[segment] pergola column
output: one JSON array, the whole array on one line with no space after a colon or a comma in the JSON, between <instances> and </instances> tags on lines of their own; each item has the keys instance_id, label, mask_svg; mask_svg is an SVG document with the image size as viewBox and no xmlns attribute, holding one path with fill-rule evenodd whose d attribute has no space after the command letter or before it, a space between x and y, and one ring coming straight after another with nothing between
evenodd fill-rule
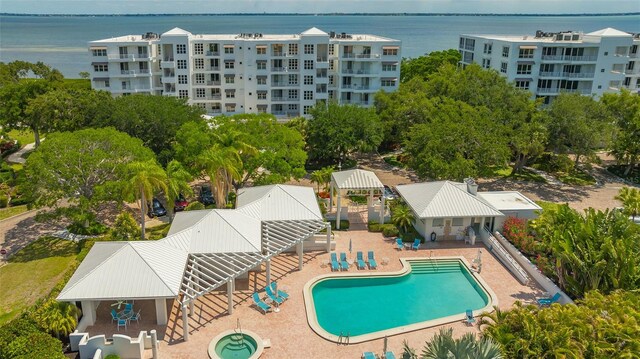
<instances>
[{"instance_id":1,"label":"pergola column","mask_svg":"<svg viewBox=\"0 0 640 359\"><path fill-rule=\"evenodd\" d=\"M329 199L329 204L328 213L332 212L333 206L333 181L330 182L329 191L330 196Z\"/></svg>"},{"instance_id":2,"label":"pergola column","mask_svg":"<svg viewBox=\"0 0 640 359\"><path fill-rule=\"evenodd\" d=\"M234 280L232 277L227 283L227 287L228 305L228 313L231 314L233 313L233 296L234 284Z\"/></svg>"},{"instance_id":3,"label":"pergola column","mask_svg":"<svg viewBox=\"0 0 640 359\"><path fill-rule=\"evenodd\" d=\"M96 309L97 305L94 305L95 301L81 301L82 313L84 318L87 323L87 325L93 325L95 324L96 316Z\"/></svg>"},{"instance_id":4,"label":"pergola column","mask_svg":"<svg viewBox=\"0 0 640 359\"><path fill-rule=\"evenodd\" d=\"M380 217L380 224L384 224L385 206L385 201L384 192L384 188L381 196L381 200Z\"/></svg>"},{"instance_id":5,"label":"pergola column","mask_svg":"<svg viewBox=\"0 0 640 359\"><path fill-rule=\"evenodd\" d=\"M338 189L337 198L337 208L336 225L336 229L340 229L341 213L341 193L340 189Z\"/></svg>"},{"instance_id":6,"label":"pergola column","mask_svg":"<svg viewBox=\"0 0 640 359\"><path fill-rule=\"evenodd\" d=\"M329 252L331 251L331 227L330 223L326 223L325 225L326 231L326 251Z\"/></svg>"},{"instance_id":7,"label":"pergola column","mask_svg":"<svg viewBox=\"0 0 640 359\"><path fill-rule=\"evenodd\" d=\"M302 241L298 242L297 246L299 270L302 270L303 268L303 257L304 253L303 242L305 241Z\"/></svg>"},{"instance_id":8,"label":"pergola column","mask_svg":"<svg viewBox=\"0 0 640 359\"><path fill-rule=\"evenodd\" d=\"M182 308L183 330L183 338L185 342L188 341L189 337L189 329L188 320L187 305L183 304Z\"/></svg>"},{"instance_id":9,"label":"pergola column","mask_svg":"<svg viewBox=\"0 0 640 359\"><path fill-rule=\"evenodd\" d=\"M168 321L167 311L166 300L165 298L156 298L155 301L156 312L157 324L160 325L166 325Z\"/></svg>"},{"instance_id":10,"label":"pergola column","mask_svg":"<svg viewBox=\"0 0 640 359\"><path fill-rule=\"evenodd\" d=\"M266 285L269 285L271 282L271 258L268 258L266 262Z\"/></svg>"}]
</instances>

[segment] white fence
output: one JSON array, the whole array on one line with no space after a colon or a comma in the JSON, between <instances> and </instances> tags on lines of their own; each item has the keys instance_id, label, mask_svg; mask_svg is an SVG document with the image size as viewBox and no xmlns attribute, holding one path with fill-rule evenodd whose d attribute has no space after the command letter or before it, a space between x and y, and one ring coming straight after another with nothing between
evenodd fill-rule
<instances>
[{"instance_id":1,"label":"white fence","mask_svg":"<svg viewBox=\"0 0 640 359\"><path fill-rule=\"evenodd\" d=\"M481 230L481 237L484 243L490 252L494 253L498 258L514 275L522 284L527 284L529 281L529 277L527 273L513 257L509 253L496 239L494 236L493 237L486 227Z\"/></svg>"},{"instance_id":2,"label":"white fence","mask_svg":"<svg viewBox=\"0 0 640 359\"><path fill-rule=\"evenodd\" d=\"M100 335L89 337L89 333L80 333L76 331L70 335L71 351L78 351L80 359L102 359L108 355L115 354L119 356L123 359L141 359L145 358L144 353L146 349L152 349L152 358L156 359L159 358L158 353L158 344L157 335L155 330L151 330L149 334L145 331L140 332L137 338L132 338L126 335L114 334L112 339L107 339L105 335Z\"/></svg>"}]
</instances>

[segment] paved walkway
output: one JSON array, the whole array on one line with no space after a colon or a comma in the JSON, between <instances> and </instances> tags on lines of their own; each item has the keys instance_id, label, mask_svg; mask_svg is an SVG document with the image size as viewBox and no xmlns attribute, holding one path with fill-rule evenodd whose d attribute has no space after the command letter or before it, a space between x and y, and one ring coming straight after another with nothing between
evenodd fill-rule
<instances>
[{"instance_id":1,"label":"paved walkway","mask_svg":"<svg viewBox=\"0 0 640 359\"><path fill-rule=\"evenodd\" d=\"M24 164L27 160L22 156L26 153L34 150L35 148L35 143L31 143L24 146L19 150L14 153L9 155L6 159L8 162L15 163Z\"/></svg>"}]
</instances>

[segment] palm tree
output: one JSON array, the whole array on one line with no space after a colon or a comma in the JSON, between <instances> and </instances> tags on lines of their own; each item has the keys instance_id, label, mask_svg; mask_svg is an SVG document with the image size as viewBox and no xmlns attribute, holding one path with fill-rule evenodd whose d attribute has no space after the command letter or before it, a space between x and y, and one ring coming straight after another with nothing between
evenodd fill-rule
<instances>
[{"instance_id":1,"label":"palm tree","mask_svg":"<svg viewBox=\"0 0 640 359\"><path fill-rule=\"evenodd\" d=\"M453 339L453 329L449 328L445 329L441 328L439 333L435 335L431 341L426 343L421 355L420 359L466 359L470 358L479 359L499 359L503 358L500 346L489 337L483 337L479 341L473 333L467 333L458 339Z\"/></svg>"},{"instance_id":2,"label":"palm tree","mask_svg":"<svg viewBox=\"0 0 640 359\"><path fill-rule=\"evenodd\" d=\"M239 180L241 176L240 172L242 168L242 162L236 149L229 147L223 147L217 144L204 151L198 158L203 170L209 177L216 202L217 209L226 207L227 196L231 191L234 180Z\"/></svg>"},{"instance_id":3,"label":"palm tree","mask_svg":"<svg viewBox=\"0 0 640 359\"><path fill-rule=\"evenodd\" d=\"M80 312L76 306L67 302L60 302L54 299L50 299L41 307L36 316L39 323L43 328L50 332L55 333L59 340L61 334L66 336L75 330L77 323L77 319Z\"/></svg>"},{"instance_id":4,"label":"palm tree","mask_svg":"<svg viewBox=\"0 0 640 359\"><path fill-rule=\"evenodd\" d=\"M622 202L624 209L624 213L629 216L630 216L635 220L636 216L640 215L640 192L637 188L623 187L619 192L614 198Z\"/></svg>"},{"instance_id":5,"label":"palm tree","mask_svg":"<svg viewBox=\"0 0 640 359\"><path fill-rule=\"evenodd\" d=\"M142 162L133 162L127 165L126 172L128 174L124 190L125 197L133 198L140 201L141 221L141 239L145 240L145 217L147 201L153 198L154 192L159 189L166 193L168 192L167 179L167 175L163 168L153 160Z\"/></svg>"},{"instance_id":6,"label":"palm tree","mask_svg":"<svg viewBox=\"0 0 640 359\"><path fill-rule=\"evenodd\" d=\"M183 167L181 163L176 160L173 160L166 165L167 184L167 198L169 210L171 211L171 217L172 219L174 214L172 205L180 194L187 195L193 194L193 190L189 184L193 179L193 176Z\"/></svg>"},{"instance_id":7,"label":"palm tree","mask_svg":"<svg viewBox=\"0 0 640 359\"><path fill-rule=\"evenodd\" d=\"M413 213L411 209L406 205L398 205L393 208L391 219L392 223L398 227L402 228L405 233L409 227L413 225L415 218Z\"/></svg>"},{"instance_id":8,"label":"palm tree","mask_svg":"<svg viewBox=\"0 0 640 359\"><path fill-rule=\"evenodd\" d=\"M311 173L310 178L311 182L317 184L317 191L319 194L320 190L320 184L323 183L324 183L324 174L322 170L316 170Z\"/></svg>"}]
</instances>

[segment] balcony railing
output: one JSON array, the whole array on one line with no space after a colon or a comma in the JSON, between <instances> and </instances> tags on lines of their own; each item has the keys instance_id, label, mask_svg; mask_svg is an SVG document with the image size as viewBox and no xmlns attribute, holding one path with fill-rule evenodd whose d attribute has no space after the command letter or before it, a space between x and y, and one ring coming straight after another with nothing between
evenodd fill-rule
<instances>
[{"instance_id":1,"label":"balcony railing","mask_svg":"<svg viewBox=\"0 0 640 359\"><path fill-rule=\"evenodd\" d=\"M561 93L559 92L576 93L582 94L584 95L589 94L592 92L588 89L573 89L553 88L538 88L536 92L540 94Z\"/></svg>"},{"instance_id":2,"label":"balcony railing","mask_svg":"<svg viewBox=\"0 0 640 359\"><path fill-rule=\"evenodd\" d=\"M219 86L221 85L221 81L208 81L206 82L207 86Z\"/></svg>"},{"instance_id":3,"label":"balcony railing","mask_svg":"<svg viewBox=\"0 0 640 359\"><path fill-rule=\"evenodd\" d=\"M272 102L296 102L300 99L297 97L286 97L276 96L272 96L271 98Z\"/></svg>"},{"instance_id":4,"label":"balcony railing","mask_svg":"<svg viewBox=\"0 0 640 359\"><path fill-rule=\"evenodd\" d=\"M317 57L316 60L318 62L328 62L328 58L326 57Z\"/></svg>"},{"instance_id":5,"label":"balcony railing","mask_svg":"<svg viewBox=\"0 0 640 359\"><path fill-rule=\"evenodd\" d=\"M371 72L370 70L360 69L356 70L352 69L343 69L342 72L344 74L371 74Z\"/></svg>"},{"instance_id":6,"label":"balcony railing","mask_svg":"<svg viewBox=\"0 0 640 359\"><path fill-rule=\"evenodd\" d=\"M205 66L205 71L219 71L220 69L220 67L218 66L207 66L206 68Z\"/></svg>"},{"instance_id":7,"label":"balcony railing","mask_svg":"<svg viewBox=\"0 0 640 359\"><path fill-rule=\"evenodd\" d=\"M144 69L142 70L121 70L121 74L124 75L129 75L133 76L138 75L146 75L150 74L150 70L148 69Z\"/></svg>"},{"instance_id":8,"label":"balcony railing","mask_svg":"<svg viewBox=\"0 0 640 359\"><path fill-rule=\"evenodd\" d=\"M275 57L283 57L287 55L282 51L272 51L272 56Z\"/></svg>"},{"instance_id":9,"label":"balcony railing","mask_svg":"<svg viewBox=\"0 0 640 359\"><path fill-rule=\"evenodd\" d=\"M271 85L275 87L296 87L299 85L297 84L293 84L286 82L272 82Z\"/></svg>"},{"instance_id":10,"label":"balcony railing","mask_svg":"<svg viewBox=\"0 0 640 359\"><path fill-rule=\"evenodd\" d=\"M206 56L219 56L220 54L220 52L218 51L207 51L206 54Z\"/></svg>"},{"instance_id":11,"label":"balcony railing","mask_svg":"<svg viewBox=\"0 0 640 359\"><path fill-rule=\"evenodd\" d=\"M580 56L558 55L542 55L542 60L563 61L595 61L597 60L597 56Z\"/></svg>"}]
</instances>

